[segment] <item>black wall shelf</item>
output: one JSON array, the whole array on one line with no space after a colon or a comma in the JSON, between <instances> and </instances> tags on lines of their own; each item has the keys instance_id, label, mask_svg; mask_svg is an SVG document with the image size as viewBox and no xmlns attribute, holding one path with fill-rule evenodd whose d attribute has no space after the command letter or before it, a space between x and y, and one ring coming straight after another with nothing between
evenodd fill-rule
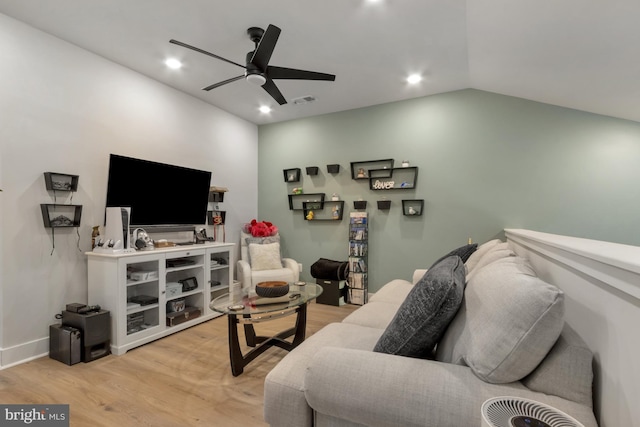
<instances>
[{"instance_id":1,"label":"black wall shelf","mask_svg":"<svg viewBox=\"0 0 640 427\"><path fill-rule=\"evenodd\" d=\"M47 190L60 191L68 191L73 192L77 191L78 186L79 176L61 173L49 172L44 172L45 185Z\"/></svg>"},{"instance_id":2,"label":"black wall shelf","mask_svg":"<svg viewBox=\"0 0 640 427\"><path fill-rule=\"evenodd\" d=\"M401 167L403 168L398 168L379 170L371 170L370 172L371 176L369 180L369 186L371 190L408 190L415 189L416 187L418 168L416 167ZM388 177L383 175L388 173Z\"/></svg>"},{"instance_id":3,"label":"black wall shelf","mask_svg":"<svg viewBox=\"0 0 640 427\"><path fill-rule=\"evenodd\" d=\"M339 173L340 169L340 165L338 164L328 164L327 167L327 172L331 174L335 174Z\"/></svg>"},{"instance_id":4,"label":"black wall shelf","mask_svg":"<svg viewBox=\"0 0 640 427\"><path fill-rule=\"evenodd\" d=\"M303 202L303 212L305 220L310 221L339 221L343 219L344 201L325 201L324 203L316 202ZM313 211L313 217L309 219L309 213Z\"/></svg>"},{"instance_id":5,"label":"black wall shelf","mask_svg":"<svg viewBox=\"0 0 640 427\"><path fill-rule=\"evenodd\" d=\"M72 227L76 227L80 226L82 207L81 205L49 204L40 204L44 225L45 227L50 228Z\"/></svg>"},{"instance_id":6,"label":"black wall shelf","mask_svg":"<svg viewBox=\"0 0 640 427\"><path fill-rule=\"evenodd\" d=\"M306 174L311 176L318 175L319 169L319 167L315 166L310 166L306 167Z\"/></svg>"},{"instance_id":7,"label":"black wall shelf","mask_svg":"<svg viewBox=\"0 0 640 427\"><path fill-rule=\"evenodd\" d=\"M359 210L361 210L366 209L367 203L367 201L365 200L357 200L359 201L354 201L354 209Z\"/></svg>"},{"instance_id":8,"label":"black wall shelf","mask_svg":"<svg viewBox=\"0 0 640 427\"><path fill-rule=\"evenodd\" d=\"M303 202L314 203L319 203L319 209L322 209L324 204L325 194L323 193L302 193L300 194L288 194L289 206L289 210L304 210Z\"/></svg>"},{"instance_id":9,"label":"black wall shelf","mask_svg":"<svg viewBox=\"0 0 640 427\"><path fill-rule=\"evenodd\" d=\"M403 215L408 216L422 216L423 212L424 204L424 199L408 199L406 200L402 200L403 211Z\"/></svg>"},{"instance_id":10,"label":"black wall shelf","mask_svg":"<svg viewBox=\"0 0 640 427\"><path fill-rule=\"evenodd\" d=\"M224 192L210 191L208 200L209 202L218 203L223 203L224 199Z\"/></svg>"},{"instance_id":11,"label":"black wall shelf","mask_svg":"<svg viewBox=\"0 0 640 427\"><path fill-rule=\"evenodd\" d=\"M389 200L378 200L377 203L377 208L380 210L389 210L391 205L391 201Z\"/></svg>"},{"instance_id":12,"label":"black wall shelf","mask_svg":"<svg viewBox=\"0 0 640 427\"><path fill-rule=\"evenodd\" d=\"M301 170L300 168L292 168L290 169L285 169L283 170L284 180L286 182L297 182L300 180Z\"/></svg>"},{"instance_id":13,"label":"black wall shelf","mask_svg":"<svg viewBox=\"0 0 640 427\"><path fill-rule=\"evenodd\" d=\"M207 212L207 224L210 225L224 225L226 220L226 211L215 210L211 211L212 210L208 211Z\"/></svg>"},{"instance_id":14,"label":"black wall shelf","mask_svg":"<svg viewBox=\"0 0 640 427\"><path fill-rule=\"evenodd\" d=\"M393 168L394 160L392 159L383 159L381 160L371 160L365 161L351 162L351 173L352 179L370 179L370 170L387 169Z\"/></svg>"}]
</instances>

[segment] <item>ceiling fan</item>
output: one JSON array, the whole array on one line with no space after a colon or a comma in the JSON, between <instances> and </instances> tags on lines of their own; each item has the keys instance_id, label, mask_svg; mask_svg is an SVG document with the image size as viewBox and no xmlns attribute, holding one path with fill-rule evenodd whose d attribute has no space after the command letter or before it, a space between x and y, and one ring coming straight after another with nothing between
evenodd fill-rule
<instances>
[{"instance_id":1,"label":"ceiling fan","mask_svg":"<svg viewBox=\"0 0 640 427\"><path fill-rule=\"evenodd\" d=\"M281 31L281 29L273 25L269 25L266 31L257 27L252 27L247 30L250 40L255 43L255 49L246 54L246 66L171 38L170 43L178 45L246 69L244 74L204 87L203 90L208 91L238 80L243 79L260 86L281 105L287 103L284 97L273 80L282 79L312 80L335 81L335 75L316 72L268 65Z\"/></svg>"}]
</instances>

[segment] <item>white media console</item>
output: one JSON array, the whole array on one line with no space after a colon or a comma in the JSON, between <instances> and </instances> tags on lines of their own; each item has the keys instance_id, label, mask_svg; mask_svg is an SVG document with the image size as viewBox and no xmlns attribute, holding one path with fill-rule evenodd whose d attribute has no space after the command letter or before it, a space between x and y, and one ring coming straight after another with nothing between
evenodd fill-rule
<instances>
[{"instance_id":1,"label":"white media console","mask_svg":"<svg viewBox=\"0 0 640 427\"><path fill-rule=\"evenodd\" d=\"M131 349L221 315L209 309L209 302L214 298L229 291L233 283L234 243L205 243L129 253L88 253L88 303L111 311L111 353L120 355ZM172 308L186 306L185 310L171 313Z\"/></svg>"}]
</instances>

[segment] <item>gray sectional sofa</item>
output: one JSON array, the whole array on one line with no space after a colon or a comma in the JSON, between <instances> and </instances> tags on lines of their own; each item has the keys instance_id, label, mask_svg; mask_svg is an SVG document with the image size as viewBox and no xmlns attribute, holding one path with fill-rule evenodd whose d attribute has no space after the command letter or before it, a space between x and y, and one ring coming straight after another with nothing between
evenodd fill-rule
<instances>
[{"instance_id":1,"label":"gray sectional sofa","mask_svg":"<svg viewBox=\"0 0 640 427\"><path fill-rule=\"evenodd\" d=\"M527 261L515 255L505 242L494 240L480 245L465 261L456 255L445 257L429 269L414 272L413 283L403 280L392 280L370 298L370 302L356 310L341 322L327 325L286 356L266 377L264 388L264 417L273 427L334 426L481 426L481 405L488 399L499 396L512 396L536 400L563 411L588 427L597 426L592 407L592 352L563 321L564 295L559 289L540 280ZM439 309L452 303L460 297L459 305L439 331L430 330L428 339L420 335L434 321L440 320L448 313ZM433 297L433 289L438 289L442 296ZM438 345L431 349L434 339Z\"/></svg>"}]
</instances>

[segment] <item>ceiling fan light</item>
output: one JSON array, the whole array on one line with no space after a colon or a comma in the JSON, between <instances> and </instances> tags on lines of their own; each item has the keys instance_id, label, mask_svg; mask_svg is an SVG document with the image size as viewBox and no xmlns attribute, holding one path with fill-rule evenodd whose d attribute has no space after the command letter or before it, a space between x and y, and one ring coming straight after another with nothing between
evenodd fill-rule
<instances>
[{"instance_id":1,"label":"ceiling fan light","mask_svg":"<svg viewBox=\"0 0 640 427\"><path fill-rule=\"evenodd\" d=\"M250 74L246 76L246 80L249 82L258 86L262 86L266 83L266 79L263 75L257 74Z\"/></svg>"}]
</instances>

